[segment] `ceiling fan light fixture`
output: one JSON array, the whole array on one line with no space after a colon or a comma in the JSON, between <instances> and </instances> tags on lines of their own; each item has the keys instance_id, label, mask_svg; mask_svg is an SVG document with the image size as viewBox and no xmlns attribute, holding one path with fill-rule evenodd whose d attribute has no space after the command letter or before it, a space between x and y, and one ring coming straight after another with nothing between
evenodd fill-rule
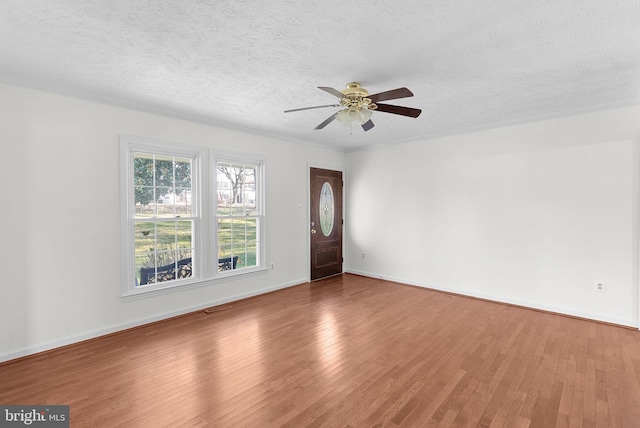
<instances>
[{"instance_id":1,"label":"ceiling fan light fixture","mask_svg":"<svg viewBox=\"0 0 640 428\"><path fill-rule=\"evenodd\" d=\"M336 119L337 121L344 125L350 125L350 124L354 119L355 112L350 108L346 108L337 113Z\"/></svg>"},{"instance_id":2,"label":"ceiling fan light fixture","mask_svg":"<svg viewBox=\"0 0 640 428\"><path fill-rule=\"evenodd\" d=\"M372 116L372 111L366 108L362 108L358 110L358 119L361 125L362 124L363 124L370 120Z\"/></svg>"},{"instance_id":3,"label":"ceiling fan light fixture","mask_svg":"<svg viewBox=\"0 0 640 428\"><path fill-rule=\"evenodd\" d=\"M365 123L370 119L372 115L371 111L365 108L359 108L352 107L341 110L336 116L336 120L341 123L345 125L349 125L355 121L361 124Z\"/></svg>"}]
</instances>

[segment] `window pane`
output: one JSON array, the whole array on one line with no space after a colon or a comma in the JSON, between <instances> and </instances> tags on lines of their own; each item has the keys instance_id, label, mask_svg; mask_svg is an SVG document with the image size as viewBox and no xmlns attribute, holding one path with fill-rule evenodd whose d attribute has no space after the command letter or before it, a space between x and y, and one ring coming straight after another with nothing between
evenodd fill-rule
<instances>
[{"instance_id":1,"label":"window pane","mask_svg":"<svg viewBox=\"0 0 640 428\"><path fill-rule=\"evenodd\" d=\"M135 223L134 234L134 238L135 254L140 255L153 252L155 251L155 223L151 222L139 222Z\"/></svg>"},{"instance_id":2,"label":"window pane","mask_svg":"<svg viewBox=\"0 0 640 428\"><path fill-rule=\"evenodd\" d=\"M246 226L246 251L245 256L242 267L252 267L257 266L257 250L258 246L257 233L258 228L257 225L257 218L251 218L247 219Z\"/></svg>"},{"instance_id":3,"label":"window pane","mask_svg":"<svg viewBox=\"0 0 640 428\"><path fill-rule=\"evenodd\" d=\"M221 259L232 256L232 252L231 247L230 245L224 245L226 246L221 246L219 247L219 251L218 258Z\"/></svg>"},{"instance_id":4,"label":"window pane","mask_svg":"<svg viewBox=\"0 0 640 428\"><path fill-rule=\"evenodd\" d=\"M334 221L334 200L332 187L329 182L325 182L321 189L319 200L319 217L322 231L324 236L330 236L333 229Z\"/></svg>"},{"instance_id":5,"label":"window pane","mask_svg":"<svg viewBox=\"0 0 640 428\"><path fill-rule=\"evenodd\" d=\"M134 184L137 186L148 186L150 187L154 185L153 180L154 177L153 172L154 165L153 164L153 155L139 153L134 156Z\"/></svg>"},{"instance_id":6,"label":"window pane","mask_svg":"<svg viewBox=\"0 0 640 428\"><path fill-rule=\"evenodd\" d=\"M218 257L218 265L219 271L257 266L258 244L257 236L258 226L258 218L235 218L219 220L218 235L219 250Z\"/></svg>"},{"instance_id":7,"label":"window pane","mask_svg":"<svg viewBox=\"0 0 640 428\"><path fill-rule=\"evenodd\" d=\"M222 249L230 249L232 240L231 231L231 219L220 219L218 222L218 245L220 249L220 256L224 256L226 253Z\"/></svg>"},{"instance_id":8,"label":"window pane","mask_svg":"<svg viewBox=\"0 0 640 428\"><path fill-rule=\"evenodd\" d=\"M174 183L174 179L173 160L171 157L156 157L155 166L155 186L173 187Z\"/></svg>"},{"instance_id":9,"label":"window pane","mask_svg":"<svg viewBox=\"0 0 640 428\"><path fill-rule=\"evenodd\" d=\"M191 189L191 160L189 159L175 158L175 181L174 186L180 188L187 189Z\"/></svg>"},{"instance_id":10,"label":"window pane","mask_svg":"<svg viewBox=\"0 0 640 428\"><path fill-rule=\"evenodd\" d=\"M233 219L222 219L218 221L218 271L224 271L231 270L235 268L234 264L237 264L237 257L233 249L233 240L234 238L232 234L233 224Z\"/></svg>"},{"instance_id":11,"label":"window pane","mask_svg":"<svg viewBox=\"0 0 640 428\"><path fill-rule=\"evenodd\" d=\"M157 274L154 280L156 282L164 282L176 279L176 262L178 261L176 252L172 250L168 250L166 251L161 251L156 253L157 263Z\"/></svg>"},{"instance_id":12,"label":"window pane","mask_svg":"<svg viewBox=\"0 0 640 428\"><path fill-rule=\"evenodd\" d=\"M191 191L186 189L180 189L176 191L176 199L175 210L176 214L185 216L192 216L192 212L191 197L192 199Z\"/></svg>"},{"instance_id":13,"label":"window pane","mask_svg":"<svg viewBox=\"0 0 640 428\"><path fill-rule=\"evenodd\" d=\"M256 168L252 166L245 166L244 169L242 185L242 198L244 215L255 215L255 202L256 198L255 191L255 186Z\"/></svg>"},{"instance_id":14,"label":"window pane","mask_svg":"<svg viewBox=\"0 0 640 428\"><path fill-rule=\"evenodd\" d=\"M192 276L192 264L191 260L193 245L193 221L189 220L180 220L182 221L140 222L135 223L135 267L137 284L142 285L168 281L172 279L186 278Z\"/></svg>"},{"instance_id":15,"label":"window pane","mask_svg":"<svg viewBox=\"0 0 640 428\"><path fill-rule=\"evenodd\" d=\"M241 194L244 176L244 168L241 166L219 163L217 169L218 189L226 191L227 198L225 198L227 203L235 205L242 202L242 196Z\"/></svg>"},{"instance_id":16,"label":"window pane","mask_svg":"<svg viewBox=\"0 0 640 428\"><path fill-rule=\"evenodd\" d=\"M229 215L232 201L232 197L230 180L227 177L224 172L226 167L219 166L218 167L217 183L218 195L218 200L217 204L218 210L218 215Z\"/></svg>"},{"instance_id":17,"label":"window pane","mask_svg":"<svg viewBox=\"0 0 640 428\"><path fill-rule=\"evenodd\" d=\"M176 198L173 189L168 187L160 187L156 189L157 197L157 216L165 218L170 217L172 218L175 217L175 200Z\"/></svg>"},{"instance_id":18,"label":"window pane","mask_svg":"<svg viewBox=\"0 0 640 428\"><path fill-rule=\"evenodd\" d=\"M142 256L135 256L135 276L136 274L135 282L136 286L146 285L153 282L155 277L155 254L149 254Z\"/></svg>"},{"instance_id":19,"label":"window pane","mask_svg":"<svg viewBox=\"0 0 640 428\"><path fill-rule=\"evenodd\" d=\"M232 229L233 245L235 250L240 252L244 252L244 245L246 238L246 219L234 219L232 223Z\"/></svg>"},{"instance_id":20,"label":"window pane","mask_svg":"<svg viewBox=\"0 0 640 428\"><path fill-rule=\"evenodd\" d=\"M191 250L192 246L192 221L178 221L176 226L177 244L178 251ZM183 258L182 255L179 254L180 258Z\"/></svg>"},{"instance_id":21,"label":"window pane","mask_svg":"<svg viewBox=\"0 0 640 428\"><path fill-rule=\"evenodd\" d=\"M178 260L177 265L177 271L176 275L177 279L187 278L192 276L192 270L193 266L192 259L192 252L189 248L189 250L179 250L177 257Z\"/></svg>"},{"instance_id":22,"label":"window pane","mask_svg":"<svg viewBox=\"0 0 640 428\"><path fill-rule=\"evenodd\" d=\"M146 215L154 211L153 167L153 159L152 155L144 154L137 154L134 158L134 203L136 206L136 212L142 215Z\"/></svg>"},{"instance_id":23,"label":"window pane","mask_svg":"<svg viewBox=\"0 0 640 428\"><path fill-rule=\"evenodd\" d=\"M170 222L166 222L158 222L156 226L156 251L159 252L174 251L176 248L176 223L172 221Z\"/></svg>"},{"instance_id":24,"label":"window pane","mask_svg":"<svg viewBox=\"0 0 640 428\"><path fill-rule=\"evenodd\" d=\"M231 198L231 194L229 190L220 190L218 193L217 214L226 216L231 214L231 204L230 202Z\"/></svg>"},{"instance_id":25,"label":"window pane","mask_svg":"<svg viewBox=\"0 0 640 428\"><path fill-rule=\"evenodd\" d=\"M255 183L251 182L245 184L244 189L245 211L245 215L257 215L256 196L256 188Z\"/></svg>"},{"instance_id":26,"label":"window pane","mask_svg":"<svg viewBox=\"0 0 640 428\"><path fill-rule=\"evenodd\" d=\"M187 278L192 276L192 254L191 250L184 250L182 251L173 251L161 252L157 254L157 265L155 277L149 278L149 283L170 281L176 279L180 279ZM144 273L144 269L141 269L142 273Z\"/></svg>"},{"instance_id":27,"label":"window pane","mask_svg":"<svg viewBox=\"0 0 640 428\"><path fill-rule=\"evenodd\" d=\"M145 187L137 186L134 188L135 208L135 217L150 217L155 215L155 209L156 205L154 201L154 191L153 187Z\"/></svg>"},{"instance_id":28,"label":"window pane","mask_svg":"<svg viewBox=\"0 0 640 428\"><path fill-rule=\"evenodd\" d=\"M219 256L217 261L218 265L218 272L231 270L236 268L233 264L237 265L238 256L231 255L231 249L228 247L221 247Z\"/></svg>"},{"instance_id":29,"label":"window pane","mask_svg":"<svg viewBox=\"0 0 640 428\"><path fill-rule=\"evenodd\" d=\"M244 206L245 205L236 203L231 208L231 215L234 216L238 216L242 217L246 215ZM236 195L241 199L240 194Z\"/></svg>"}]
</instances>

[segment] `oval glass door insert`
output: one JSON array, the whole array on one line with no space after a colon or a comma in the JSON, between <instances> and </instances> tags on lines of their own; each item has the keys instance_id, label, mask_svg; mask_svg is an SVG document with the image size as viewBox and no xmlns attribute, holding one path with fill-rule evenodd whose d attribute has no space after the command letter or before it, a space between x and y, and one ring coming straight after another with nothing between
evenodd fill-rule
<instances>
[{"instance_id":1,"label":"oval glass door insert","mask_svg":"<svg viewBox=\"0 0 640 428\"><path fill-rule=\"evenodd\" d=\"M334 222L334 199L332 187L327 181L322 186L319 201L319 210L321 229L324 236L329 236L333 230Z\"/></svg>"}]
</instances>

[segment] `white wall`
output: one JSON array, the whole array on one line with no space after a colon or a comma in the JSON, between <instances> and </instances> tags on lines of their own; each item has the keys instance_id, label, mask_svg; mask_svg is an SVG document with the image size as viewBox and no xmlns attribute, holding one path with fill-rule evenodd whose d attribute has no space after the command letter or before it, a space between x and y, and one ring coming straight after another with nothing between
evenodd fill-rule
<instances>
[{"instance_id":1,"label":"white wall","mask_svg":"<svg viewBox=\"0 0 640 428\"><path fill-rule=\"evenodd\" d=\"M298 283L307 280L307 209L307 187L308 163L345 170L346 202L345 268L349 271L629 325L638 326L638 146L633 141L640 135L640 106L351 153L339 153L184 121L0 84L0 142L2 150L0 224L0 361L245 296ZM120 278L119 133L265 155L267 163L268 262L275 263L276 269L257 276L122 303ZM605 281L606 293L593 291L593 281Z\"/></svg>"},{"instance_id":2,"label":"white wall","mask_svg":"<svg viewBox=\"0 0 640 428\"><path fill-rule=\"evenodd\" d=\"M636 141L640 133L640 107L632 107L418 142L390 146L347 154L347 217L347 271L428 287L631 326L638 326L638 149ZM604 281L607 290L602 294L594 290L595 281Z\"/></svg>"},{"instance_id":3,"label":"white wall","mask_svg":"<svg viewBox=\"0 0 640 428\"><path fill-rule=\"evenodd\" d=\"M3 194L0 212L0 361L237 298L307 281L307 209L298 210L298 204L307 207L308 162L314 162L344 168L344 157L342 153L226 130L204 125L11 86L0 85L0 138L3 162L0 172ZM248 153L264 155L267 162L267 261L275 263L275 269L258 275L124 303L121 298L119 133Z\"/></svg>"}]
</instances>

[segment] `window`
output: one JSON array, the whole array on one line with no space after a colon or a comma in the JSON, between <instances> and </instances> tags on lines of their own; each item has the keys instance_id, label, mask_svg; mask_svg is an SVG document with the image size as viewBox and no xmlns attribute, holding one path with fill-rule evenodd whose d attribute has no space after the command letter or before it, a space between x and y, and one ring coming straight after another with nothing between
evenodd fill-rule
<instances>
[{"instance_id":1,"label":"window","mask_svg":"<svg viewBox=\"0 0 640 428\"><path fill-rule=\"evenodd\" d=\"M179 287L198 285L213 280L264 269L263 161L245 157L229 156L217 158L216 152L123 135L121 141L123 176L122 192L123 196L123 297ZM210 164L211 168L199 168Z\"/></svg>"},{"instance_id":2,"label":"window","mask_svg":"<svg viewBox=\"0 0 640 428\"><path fill-rule=\"evenodd\" d=\"M258 198L260 194L257 187L260 174L260 164L254 163L244 163L220 160L216 163L217 185L217 200L216 219L218 258L218 272L255 267L260 265L260 255L261 205Z\"/></svg>"}]
</instances>

